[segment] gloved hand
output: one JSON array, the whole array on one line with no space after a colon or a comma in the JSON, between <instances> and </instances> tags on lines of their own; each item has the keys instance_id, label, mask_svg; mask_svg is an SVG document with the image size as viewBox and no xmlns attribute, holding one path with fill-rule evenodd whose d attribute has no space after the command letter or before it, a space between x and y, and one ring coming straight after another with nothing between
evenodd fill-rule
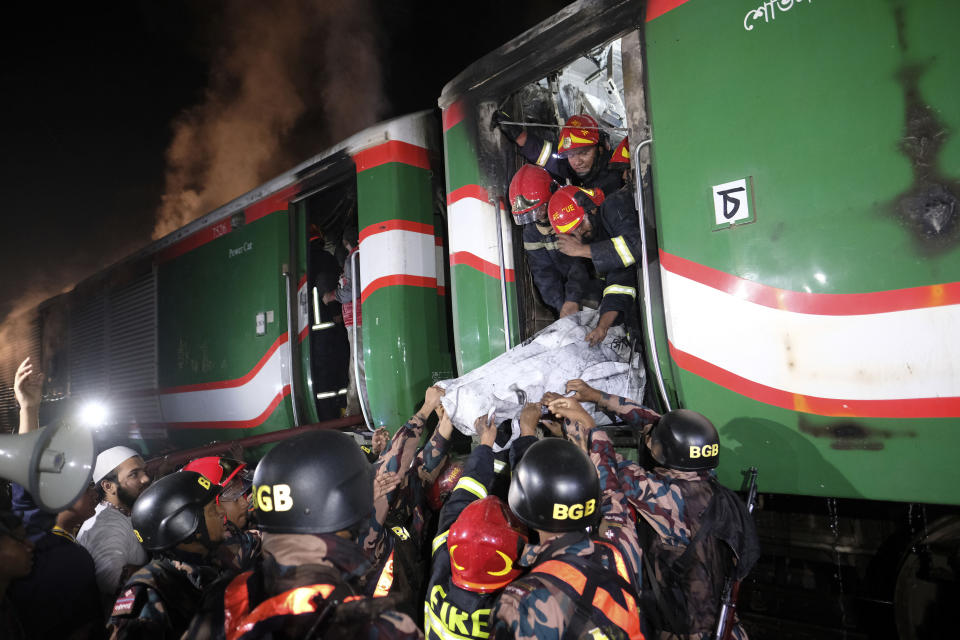
<instances>
[{"instance_id":1,"label":"gloved hand","mask_svg":"<svg viewBox=\"0 0 960 640\"><path fill-rule=\"evenodd\" d=\"M524 131L524 126L513 124L506 124L506 122L514 120L509 114L503 110L497 110L492 114L491 123L491 128L499 128L502 134L510 140L515 143L517 139Z\"/></svg>"}]
</instances>

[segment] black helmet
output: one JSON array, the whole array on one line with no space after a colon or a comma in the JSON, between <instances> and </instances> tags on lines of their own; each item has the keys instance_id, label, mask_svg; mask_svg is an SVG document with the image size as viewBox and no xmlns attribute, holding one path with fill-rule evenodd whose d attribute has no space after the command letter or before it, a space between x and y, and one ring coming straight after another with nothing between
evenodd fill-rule
<instances>
[{"instance_id":1,"label":"black helmet","mask_svg":"<svg viewBox=\"0 0 960 640\"><path fill-rule=\"evenodd\" d=\"M508 499L509 505L518 518L531 528L551 532L562 532L579 530L598 524L600 513L600 493L599 480L596 468L586 454L572 442L556 438L547 438L537 442L528 449L516 468L509 488Z\"/></svg>"},{"instance_id":2,"label":"black helmet","mask_svg":"<svg viewBox=\"0 0 960 640\"><path fill-rule=\"evenodd\" d=\"M306 433L278 444L261 460L254 474L254 502L261 531L276 533L331 533L349 529L368 516L373 508L373 476L372 467L353 438L344 433L328 431Z\"/></svg>"},{"instance_id":3,"label":"black helmet","mask_svg":"<svg viewBox=\"0 0 960 640\"><path fill-rule=\"evenodd\" d=\"M212 483L199 473L182 470L163 477L151 484L137 499L132 510L132 524L137 537L147 551L160 551L169 549L199 533L206 535L204 508L220 494L221 486Z\"/></svg>"},{"instance_id":4,"label":"black helmet","mask_svg":"<svg viewBox=\"0 0 960 640\"><path fill-rule=\"evenodd\" d=\"M695 411L684 409L676 409L668 412L661 417L652 430L649 443L651 455L657 464L667 468L685 471L696 471L717 468L719 457L719 438L715 427L706 417Z\"/></svg>"}]
</instances>

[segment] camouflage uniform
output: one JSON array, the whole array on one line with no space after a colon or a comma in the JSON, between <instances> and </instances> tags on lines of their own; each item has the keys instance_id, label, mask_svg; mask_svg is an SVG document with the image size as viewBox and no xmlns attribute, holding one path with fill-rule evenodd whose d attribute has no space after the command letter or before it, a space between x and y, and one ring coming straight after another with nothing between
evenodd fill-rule
<instances>
[{"instance_id":1,"label":"camouflage uniform","mask_svg":"<svg viewBox=\"0 0 960 640\"><path fill-rule=\"evenodd\" d=\"M203 590L215 581L219 574L218 570L208 565L211 559L195 554L174 550L155 558L131 576L122 589L114 605L108 627L111 639L166 639L179 638L189 625L200 604Z\"/></svg>"},{"instance_id":2,"label":"camouflage uniform","mask_svg":"<svg viewBox=\"0 0 960 640\"><path fill-rule=\"evenodd\" d=\"M425 557L427 517L422 476L433 473L443 462L450 442L435 431L422 451L417 455L416 449L422 434L424 422L415 415L395 433L390 443L376 463L377 475L392 472L403 475L399 487L373 503L375 511L363 543L364 549L373 566L371 572L378 586L374 595L396 594L400 598L399 609L410 616L417 616L424 589L424 579L428 568Z\"/></svg>"},{"instance_id":3,"label":"camouflage uniform","mask_svg":"<svg viewBox=\"0 0 960 640\"><path fill-rule=\"evenodd\" d=\"M558 638L619 638L644 639L638 595L641 585L641 554L635 526L622 493L604 488L601 509L603 515L599 533L594 539L586 532L571 532L539 545L527 545L518 565L530 567L530 572L503 589L491 613L494 638L517 638L521 640L554 640ZM606 487L605 478L616 475L613 445L604 432L594 431L591 435L591 458L598 468L602 487Z\"/></svg>"},{"instance_id":4,"label":"camouflage uniform","mask_svg":"<svg viewBox=\"0 0 960 640\"><path fill-rule=\"evenodd\" d=\"M261 552L261 537L259 531L241 529L231 522L227 520L226 525L228 536L219 546L216 553L217 564L225 571L234 573L251 569Z\"/></svg>"},{"instance_id":5,"label":"camouflage uniform","mask_svg":"<svg viewBox=\"0 0 960 640\"><path fill-rule=\"evenodd\" d=\"M444 640L451 637L482 639L489 636L490 610L497 597L497 593L480 593L458 588L452 581L449 550L446 543L449 529L468 505L487 496L491 491L497 476L495 453L490 446L478 445L467 460L463 474L441 510L438 529L441 533L433 540L431 573L424 608L424 629L427 640ZM537 440L534 436L522 436L515 441L509 450L513 467L518 462L524 451Z\"/></svg>"},{"instance_id":6,"label":"camouflage uniform","mask_svg":"<svg viewBox=\"0 0 960 640\"><path fill-rule=\"evenodd\" d=\"M364 638L388 640L423 637L411 618L394 610L395 597L372 598L368 597L376 585L366 579L371 568L361 546L332 534L277 534L263 533L263 555L253 570L219 582L206 598L202 610L195 618L184 638L198 640L230 638L240 640L269 637L274 640L300 638Z\"/></svg>"},{"instance_id":7,"label":"camouflage uniform","mask_svg":"<svg viewBox=\"0 0 960 640\"><path fill-rule=\"evenodd\" d=\"M662 594L656 599L685 604L686 612L661 611L659 625L658 640L711 640L720 606L723 582L737 556L731 553L731 547L719 540L729 541L740 553L741 569L744 575L757 559L756 534L750 517L740 517L747 512L727 513L726 521L700 544L696 544L684 560L687 569L676 579L676 563L695 539L703 517L715 494L728 504L739 497L717 484L714 471L681 471L659 467L650 472L616 454L618 473L606 479L606 486L619 488L647 526L640 526L645 555L657 583L655 593ZM642 428L645 435L660 416L628 399L604 394L604 405L627 423ZM746 640L747 635L738 622L733 628L732 638ZM723 534L723 527L734 527L731 535ZM737 544L737 532L745 538Z\"/></svg>"}]
</instances>

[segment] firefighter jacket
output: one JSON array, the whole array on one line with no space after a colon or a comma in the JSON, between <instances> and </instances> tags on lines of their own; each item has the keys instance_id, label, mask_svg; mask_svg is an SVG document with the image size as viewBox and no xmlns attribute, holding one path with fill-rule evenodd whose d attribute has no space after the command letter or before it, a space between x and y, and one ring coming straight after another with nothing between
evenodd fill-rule
<instances>
[{"instance_id":1,"label":"firefighter jacket","mask_svg":"<svg viewBox=\"0 0 960 640\"><path fill-rule=\"evenodd\" d=\"M263 555L253 570L220 581L205 599L203 609L195 618L184 638L195 640L219 639L230 640L316 638L367 638L381 640L423 638L411 618L394 610L393 597L374 598L368 594L376 585L364 582L370 567L361 547L355 543L332 534L265 534L263 538Z\"/></svg>"},{"instance_id":2,"label":"firefighter jacket","mask_svg":"<svg viewBox=\"0 0 960 640\"><path fill-rule=\"evenodd\" d=\"M738 496L718 483L713 471L682 471L660 468L649 471L630 461L617 456L617 474L600 477L604 486L620 489L640 517L638 524L651 591L657 603L653 622L661 639L710 640L716 624L724 581L728 576L737 581L746 576L759 557L759 543L752 518ZM628 423L645 429L656 420L656 414L632 401L611 395L606 405ZM734 638L745 639L746 634L738 623L734 628Z\"/></svg>"},{"instance_id":3,"label":"firefighter jacket","mask_svg":"<svg viewBox=\"0 0 960 640\"><path fill-rule=\"evenodd\" d=\"M534 282L544 302L558 312L565 302L580 302L586 292L589 279L586 263L583 259L565 255L557 249L556 235L549 224L543 225L532 223L524 226L522 230L523 244Z\"/></svg>"},{"instance_id":4,"label":"firefighter jacket","mask_svg":"<svg viewBox=\"0 0 960 640\"><path fill-rule=\"evenodd\" d=\"M470 639L481 640L488 637L490 632L490 611L498 593L480 593L462 589L453 584L447 538L450 527L469 504L490 494L498 475L497 460L491 446L479 445L473 450L466 463L463 474L441 510L438 531L442 532L433 540L431 573L424 604L424 630L427 640ZM522 436L515 441L510 449L511 462L515 464L523 453L537 438L530 436Z\"/></svg>"},{"instance_id":5,"label":"firefighter jacket","mask_svg":"<svg viewBox=\"0 0 960 640\"><path fill-rule=\"evenodd\" d=\"M589 239L593 265L597 272L605 277L603 296L599 310L601 315L608 311L618 311L625 315L633 308L636 298L636 261L640 253L640 239L639 224L632 193L624 188L608 195L595 214L590 214L590 220L593 226L593 236Z\"/></svg>"},{"instance_id":6,"label":"firefighter jacket","mask_svg":"<svg viewBox=\"0 0 960 640\"><path fill-rule=\"evenodd\" d=\"M557 180L590 189L599 188L606 194L610 194L624 186L623 176L624 166L619 162L612 162L611 151L600 148L594 164L588 175L582 177L576 174L569 165L568 161L553 154L553 144L542 139L528 130L526 143L519 149L525 159L544 168Z\"/></svg>"},{"instance_id":7,"label":"firefighter jacket","mask_svg":"<svg viewBox=\"0 0 960 640\"><path fill-rule=\"evenodd\" d=\"M527 640L598 638L643 640L645 622L640 613L641 563L640 549L635 527L623 493L604 488L602 508L603 517L598 534L593 538L585 531L567 533L542 544L527 546L520 564L531 568L529 572L503 589L491 613L494 637ZM616 475L612 443L604 433L595 430L591 435L591 458L603 475Z\"/></svg>"},{"instance_id":8,"label":"firefighter jacket","mask_svg":"<svg viewBox=\"0 0 960 640\"><path fill-rule=\"evenodd\" d=\"M112 640L129 638L138 640L177 639L186 631L202 600L202 592L218 578L219 571L211 566L212 558L173 549L158 556L131 576L123 587L115 602L108 626L108 631Z\"/></svg>"}]
</instances>

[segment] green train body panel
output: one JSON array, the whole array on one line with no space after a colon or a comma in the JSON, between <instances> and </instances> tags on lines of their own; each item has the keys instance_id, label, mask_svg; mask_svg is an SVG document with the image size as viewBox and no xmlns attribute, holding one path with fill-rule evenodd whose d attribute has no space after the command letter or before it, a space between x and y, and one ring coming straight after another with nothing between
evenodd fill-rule
<instances>
[{"instance_id":1,"label":"green train body panel","mask_svg":"<svg viewBox=\"0 0 960 640\"><path fill-rule=\"evenodd\" d=\"M183 403L189 403L183 393L164 393L172 388L197 389L197 385L242 379L255 369L274 344L287 341L287 316L282 267L288 255L288 220L285 212L278 212L232 230L229 221L221 223L224 235L158 266L158 377L164 418L177 426L169 430L171 442L180 447L197 446L213 438L230 439L254 433L245 428L211 427L211 422L248 422L253 416L241 412L233 413L234 398L227 402L226 394L241 393L225 388L216 401L211 393L210 403L226 401L222 407L212 407L205 401L188 409L170 398L183 398ZM282 401L253 432L273 430L294 423L290 403ZM263 314L263 333L258 335L257 314ZM277 393L278 389L268 389L267 393Z\"/></svg>"},{"instance_id":2,"label":"green train body panel","mask_svg":"<svg viewBox=\"0 0 960 640\"><path fill-rule=\"evenodd\" d=\"M955 293L960 267L957 201L960 189L960 86L956 82L955 26L960 24L960 4L949 2L714 2L691 0L652 19L645 27L658 239L665 279L670 343L659 343L660 362L674 380L679 404L705 412L721 430L721 479L738 486L742 467L759 465L764 491L871 499L957 503L958 467L948 459L960 446L956 361L958 333L947 327L958 302ZM732 227L718 225L712 188L745 178L751 217ZM809 324L851 334L852 341L814 359L798 347L830 336L807 337L800 332ZM763 331L781 331L778 343L747 364L722 353L750 352L760 337L751 322L769 316ZM751 300L756 282L780 302L729 303L688 280L730 288L723 295ZM719 302L722 311L702 307L702 330L693 332L679 315L694 304L686 295ZM939 336L940 343L923 354L909 346L927 334ZM924 468L924 482L903 482L905 472ZM712 356L693 359L676 340ZM917 391L919 376L927 376L929 388ZM717 331L710 324L741 318ZM731 348L719 350L710 346L725 339ZM776 380L793 380L794 388L783 388Z\"/></svg>"},{"instance_id":3,"label":"green train body panel","mask_svg":"<svg viewBox=\"0 0 960 640\"><path fill-rule=\"evenodd\" d=\"M357 177L361 272L364 288L362 329L366 379L370 400L372 426L386 426L393 432L405 423L426 388L438 380L452 377L452 371L444 296L438 294L438 269L443 269L438 257L437 233L442 233L434 226L443 219L435 219L433 175L430 168L395 162L389 162L360 172ZM396 283L382 286L370 282L371 269L378 277L393 278ZM388 233L398 236L386 244L380 243L380 238ZM398 230L375 233L381 226L400 226Z\"/></svg>"},{"instance_id":4,"label":"green train body panel","mask_svg":"<svg viewBox=\"0 0 960 640\"><path fill-rule=\"evenodd\" d=\"M395 430L408 419L427 385L453 375L444 280L444 220L436 196L441 169L438 124L433 113L424 111L374 125L79 284L74 291L47 302L40 328L58 351L41 354L52 372L50 385L65 402L54 406L63 414L86 400L104 400L114 408L108 426L114 439L127 435L149 453L250 436L317 421L319 415L315 387L312 376L328 364L310 361L313 336L309 263L310 221L306 205L316 196L331 234L355 223L359 229L364 354L371 427L385 425Z\"/></svg>"},{"instance_id":5,"label":"green train body panel","mask_svg":"<svg viewBox=\"0 0 960 640\"><path fill-rule=\"evenodd\" d=\"M478 162L477 141L466 120L477 117L467 105L461 104L445 111L444 141L450 250L450 269L455 358L458 372L462 375L498 356L518 342L517 294L513 266L513 246L510 234L512 221L507 213L501 216L501 233L505 266L505 287L500 286L500 249L497 244L497 201L506 202L507 195L501 177L485 173ZM509 346L504 325L504 292L506 297Z\"/></svg>"}]
</instances>

